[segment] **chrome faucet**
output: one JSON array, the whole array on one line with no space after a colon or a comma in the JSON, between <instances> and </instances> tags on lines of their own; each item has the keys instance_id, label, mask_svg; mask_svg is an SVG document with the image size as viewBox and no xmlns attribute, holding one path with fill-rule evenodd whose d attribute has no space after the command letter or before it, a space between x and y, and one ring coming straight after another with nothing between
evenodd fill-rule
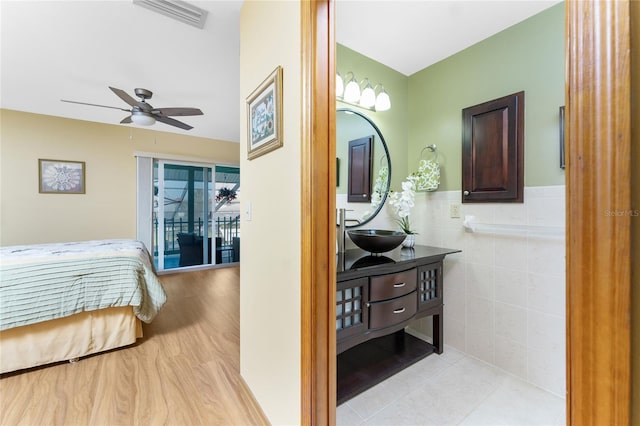
<instances>
[{"instance_id":1,"label":"chrome faucet","mask_svg":"<svg viewBox=\"0 0 640 426\"><path fill-rule=\"evenodd\" d=\"M354 211L343 208L338 209L339 215L339 219L337 224L338 228L338 236L337 234L338 242L338 246L337 253L339 254L345 252L345 246L346 234L345 225L347 221L351 221L357 223L355 224L360 224L360 221L356 219L346 219L346 211Z\"/></svg>"},{"instance_id":2,"label":"chrome faucet","mask_svg":"<svg viewBox=\"0 0 640 426\"><path fill-rule=\"evenodd\" d=\"M347 209L343 208L338 209L339 214L338 227L338 243L337 254L344 253L345 249L345 226L346 210Z\"/></svg>"}]
</instances>

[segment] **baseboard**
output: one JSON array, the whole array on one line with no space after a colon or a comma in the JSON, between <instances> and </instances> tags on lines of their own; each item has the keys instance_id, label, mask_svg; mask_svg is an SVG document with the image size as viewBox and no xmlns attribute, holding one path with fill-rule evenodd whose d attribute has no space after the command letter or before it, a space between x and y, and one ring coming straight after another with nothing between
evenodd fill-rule
<instances>
[{"instance_id":1,"label":"baseboard","mask_svg":"<svg viewBox=\"0 0 640 426\"><path fill-rule=\"evenodd\" d=\"M256 415L256 420L260 423L255 423L264 426L272 426L268 419L261 407L255 398L252 392L249 387L244 380L242 376L239 375L239 379L240 387L242 394L244 400L247 405Z\"/></svg>"}]
</instances>

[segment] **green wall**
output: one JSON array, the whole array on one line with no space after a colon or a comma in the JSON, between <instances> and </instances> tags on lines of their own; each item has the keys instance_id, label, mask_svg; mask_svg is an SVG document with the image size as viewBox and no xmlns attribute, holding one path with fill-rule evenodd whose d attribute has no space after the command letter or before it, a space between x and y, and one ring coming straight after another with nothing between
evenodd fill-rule
<instances>
[{"instance_id":1,"label":"green wall","mask_svg":"<svg viewBox=\"0 0 640 426\"><path fill-rule=\"evenodd\" d=\"M400 184L407 175L408 135L407 120L408 97L407 92L408 80L406 76L388 67L346 47L338 44L336 55L337 67L343 78L351 70L359 81L369 78L373 86L382 82L391 100L391 109L387 111L375 112L359 108L340 102L336 104L337 108L354 108L375 122L382 134L388 147L392 162L391 189L400 189Z\"/></svg>"},{"instance_id":2,"label":"green wall","mask_svg":"<svg viewBox=\"0 0 640 426\"><path fill-rule=\"evenodd\" d=\"M461 161L462 109L490 100L525 90L525 186L564 185L564 171L559 168L559 122L558 109L564 102L564 4L561 3L408 77L340 45L337 50L338 69L343 76L352 69L360 80L367 76L374 81L381 80L393 101L391 110L370 115L380 128L389 146L393 169L392 188L397 188L407 173L416 170L421 150L428 145L436 143L442 168L440 190L461 190Z\"/></svg>"},{"instance_id":3,"label":"green wall","mask_svg":"<svg viewBox=\"0 0 640 426\"><path fill-rule=\"evenodd\" d=\"M564 4L559 4L523 22L505 30L409 77L409 158L415 158L425 144L436 143L443 162L441 189L456 190L461 189L461 109L523 90L525 94L525 186L536 186L564 184L564 171L559 168L558 127L558 108L564 104Z\"/></svg>"}]
</instances>

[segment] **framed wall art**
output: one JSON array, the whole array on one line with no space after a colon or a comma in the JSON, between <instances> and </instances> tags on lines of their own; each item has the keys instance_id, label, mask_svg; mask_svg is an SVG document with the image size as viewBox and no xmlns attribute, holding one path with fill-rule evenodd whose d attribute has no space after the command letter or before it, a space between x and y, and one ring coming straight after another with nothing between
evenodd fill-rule
<instances>
[{"instance_id":1,"label":"framed wall art","mask_svg":"<svg viewBox=\"0 0 640 426\"><path fill-rule=\"evenodd\" d=\"M253 92L247 99L248 141L248 159L251 160L280 147L283 145L282 130L282 79L283 72L282 67L278 66Z\"/></svg>"},{"instance_id":2,"label":"framed wall art","mask_svg":"<svg viewBox=\"0 0 640 426\"><path fill-rule=\"evenodd\" d=\"M39 193L66 194L85 194L85 162L60 160L39 159Z\"/></svg>"}]
</instances>

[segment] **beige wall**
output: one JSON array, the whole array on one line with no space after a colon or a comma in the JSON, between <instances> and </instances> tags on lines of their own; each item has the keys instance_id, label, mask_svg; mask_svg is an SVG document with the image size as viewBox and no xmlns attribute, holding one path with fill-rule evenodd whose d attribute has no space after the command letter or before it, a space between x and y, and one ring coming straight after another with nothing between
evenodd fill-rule
<instances>
[{"instance_id":1,"label":"beige wall","mask_svg":"<svg viewBox=\"0 0 640 426\"><path fill-rule=\"evenodd\" d=\"M272 424L283 425L300 424L301 377L300 370L301 343L300 330L300 264L301 228L300 183L301 149L300 144L301 122L301 106L300 3L288 1L245 1L241 13L240 73L241 117L241 166L243 182L242 221L243 237L240 311L241 337L241 374ZM279 65L283 67L283 147L250 161L246 160L246 97ZM249 201L252 207L252 220L247 222L244 210Z\"/></svg>"},{"instance_id":2,"label":"beige wall","mask_svg":"<svg viewBox=\"0 0 640 426\"><path fill-rule=\"evenodd\" d=\"M0 246L11 245L116 238L136 238L136 166L135 151L162 153L195 157L216 161L222 164L239 164L239 143L219 141L120 125L110 125L0 109L1 128L0 135ZM39 194L38 189L38 159L74 160L86 162L86 194Z\"/></svg>"}]
</instances>

